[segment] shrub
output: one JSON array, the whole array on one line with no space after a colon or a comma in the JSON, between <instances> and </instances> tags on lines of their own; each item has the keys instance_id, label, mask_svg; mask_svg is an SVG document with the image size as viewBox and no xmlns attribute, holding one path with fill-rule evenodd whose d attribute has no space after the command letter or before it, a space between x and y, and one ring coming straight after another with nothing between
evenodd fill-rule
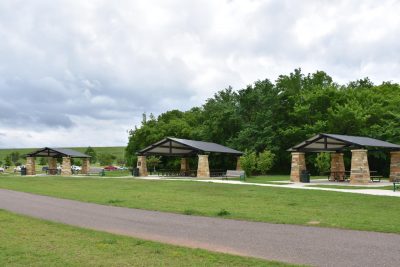
<instances>
[{"instance_id":1,"label":"shrub","mask_svg":"<svg viewBox=\"0 0 400 267\"><path fill-rule=\"evenodd\" d=\"M43 166L46 165L47 165L47 159L43 157L41 157L39 161L39 165Z\"/></svg>"},{"instance_id":2,"label":"shrub","mask_svg":"<svg viewBox=\"0 0 400 267\"><path fill-rule=\"evenodd\" d=\"M225 216L230 215L230 212L224 209L221 209L217 214L217 216Z\"/></svg>"},{"instance_id":3,"label":"shrub","mask_svg":"<svg viewBox=\"0 0 400 267\"><path fill-rule=\"evenodd\" d=\"M318 154L315 160L314 165L316 167L320 174L324 172L325 172L329 171L330 167L330 153L322 152L323 153L318 153Z\"/></svg>"},{"instance_id":4,"label":"shrub","mask_svg":"<svg viewBox=\"0 0 400 267\"><path fill-rule=\"evenodd\" d=\"M101 166L109 165L113 164L113 163L116 158L115 156L109 153L103 153L98 155L98 160Z\"/></svg>"},{"instance_id":5,"label":"shrub","mask_svg":"<svg viewBox=\"0 0 400 267\"><path fill-rule=\"evenodd\" d=\"M93 164L97 162L97 154L95 150L91 147L89 146L85 151L84 153L87 155L91 156L90 161L91 164Z\"/></svg>"},{"instance_id":6,"label":"shrub","mask_svg":"<svg viewBox=\"0 0 400 267\"><path fill-rule=\"evenodd\" d=\"M257 161L257 168L260 172L262 174L266 174L272 167L274 162L275 156L272 152L268 150L264 150L263 152L259 153Z\"/></svg>"},{"instance_id":7,"label":"shrub","mask_svg":"<svg viewBox=\"0 0 400 267\"><path fill-rule=\"evenodd\" d=\"M240 163L241 167L245 172L247 176L251 176L252 173L257 170L257 157L255 152L250 152L246 151L244 155L240 157Z\"/></svg>"}]
</instances>

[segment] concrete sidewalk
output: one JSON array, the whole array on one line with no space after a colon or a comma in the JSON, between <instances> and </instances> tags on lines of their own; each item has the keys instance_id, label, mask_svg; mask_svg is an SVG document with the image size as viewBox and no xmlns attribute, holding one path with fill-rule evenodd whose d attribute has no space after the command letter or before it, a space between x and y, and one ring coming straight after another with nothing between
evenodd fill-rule
<instances>
[{"instance_id":1,"label":"concrete sidewalk","mask_svg":"<svg viewBox=\"0 0 400 267\"><path fill-rule=\"evenodd\" d=\"M292 263L320 266L398 266L400 249L400 235L370 232L289 225L284 225L182 215L170 213L115 207L81 202L0 189L0 208L29 216L97 230L190 247L201 248L215 251Z\"/></svg>"},{"instance_id":2,"label":"concrete sidewalk","mask_svg":"<svg viewBox=\"0 0 400 267\"><path fill-rule=\"evenodd\" d=\"M313 183L293 183L289 181L270 181L276 184L253 183L238 181L231 180L211 179L201 179L179 178L167 178L155 176L149 176L147 177L134 177L136 178L128 177L134 179L155 180L160 180L183 181L187 181L206 182L224 184L247 185L269 187L290 188L294 189L315 190L329 191L360 194L381 196L385 196L400 197L400 191L393 192L392 190L376 189L368 189L368 187L374 187L391 186L393 183L379 184L373 184L364 187L367 189L351 189L352 185L348 185L348 189L333 188L313 187L309 187ZM344 184L328 184L331 185L336 185L340 186ZM317 183L321 185L325 185L327 184L321 183ZM278 184L280 183L291 183L289 184Z\"/></svg>"}]
</instances>

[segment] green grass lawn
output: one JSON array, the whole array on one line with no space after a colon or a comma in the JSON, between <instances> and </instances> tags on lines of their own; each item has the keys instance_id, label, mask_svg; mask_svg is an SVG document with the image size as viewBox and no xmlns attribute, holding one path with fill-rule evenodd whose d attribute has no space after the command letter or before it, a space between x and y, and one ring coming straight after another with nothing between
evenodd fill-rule
<instances>
[{"instance_id":1,"label":"green grass lawn","mask_svg":"<svg viewBox=\"0 0 400 267\"><path fill-rule=\"evenodd\" d=\"M105 171L105 177L119 177L128 176L132 176L131 172L128 170L117 170L113 171Z\"/></svg>"},{"instance_id":2,"label":"green grass lawn","mask_svg":"<svg viewBox=\"0 0 400 267\"><path fill-rule=\"evenodd\" d=\"M42 177L0 176L0 188L4 188L58 197L102 204L161 211L208 216L278 223L307 225L311 224L326 227L332 227L387 232L400 233L400 214L397 210L400 204L400 198L324 191L237 185L219 184L190 181L157 181L133 179L74 178L52 177ZM224 209L228 212L220 212Z\"/></svg>"},{"instance_id":3,"label":"green grass lawn","mask_svg":"<svg viewBox=\"0 0 400 267\"><path fill-rule=\"evenodd\" d=\"M252 183L274 183L274 181L287 181L291 178L287 175L270 175L266 176L256 176L246 177L245 182ZM283 183L278 183L281 184Z\"/></svg>"},{"instance_id":4,"label":"green grass lawn","mask_svg":"<svg viewBox=\"0 0 400 267\"><path fill-rule=\"evenodd\" d=\"M147 241L101 232L49 222L15 214L0 210L0 266L291 266L275 262L269 262L257 259L210 252L199 249L193 249Z\"/></svg>"}]
</instances>

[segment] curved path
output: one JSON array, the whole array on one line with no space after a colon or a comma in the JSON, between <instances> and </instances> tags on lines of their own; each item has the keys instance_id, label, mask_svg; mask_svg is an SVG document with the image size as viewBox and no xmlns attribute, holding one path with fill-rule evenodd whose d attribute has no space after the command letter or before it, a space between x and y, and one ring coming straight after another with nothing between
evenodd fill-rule
<instances>
[{"instance_id":1,"label":"curved path","mask_svg":"<svg viewBox=\"0 0 400 267\"><path fill-rule=\"evenodd\" d=\"M0 189L0 208L22 214L81 227L184 246L200 248L221 252L255 257L286 262L319 266L398 266L400 254L400 235L370 232L290 225L284 225L182 215L177 214L99 205L26 193Z\"/></svg>"}]
</instances>

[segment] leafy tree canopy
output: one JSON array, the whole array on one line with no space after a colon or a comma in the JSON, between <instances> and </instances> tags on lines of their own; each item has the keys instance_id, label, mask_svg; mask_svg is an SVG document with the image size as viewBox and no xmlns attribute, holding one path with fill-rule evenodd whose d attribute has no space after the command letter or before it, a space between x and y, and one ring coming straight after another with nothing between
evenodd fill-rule
<instances>
[{"instance_id":1,"label":"leafy tree canopy","mask_svg":"<svg viewBox=\"0 0 400 267\"><path fill-rule=\"evenodd\" d=\"M131 130L126 151L127 162L131 166L135 165L135 152L167 136L214 142L229 146L242 151L248 150L257 153L267 150L274 154L274 165L272 171L287 173L290 168L290 154L286 150L292 146L314 135L322 132L339 134L358 135L381 139L400 144L400 85L392 82L385 82L379 85L374 85L368 78L352 81L344 85L338 85L327 73L320 71L305 75L299 68L287 75L282 75L274 82L267 79L257 81L253 84L236 91L229 87L218 92L211 98L207 99L203 105L186 111L173 110L165 112L157 117L144 114L141 125ZM308 167L315 172L322 166L314 164L316 155L312 155ZM383 162L384 156L380 155L381 161L377 160L378 164L374 168L379 171L387 168L387 164Z\"/></svg>"}]
</instances>

